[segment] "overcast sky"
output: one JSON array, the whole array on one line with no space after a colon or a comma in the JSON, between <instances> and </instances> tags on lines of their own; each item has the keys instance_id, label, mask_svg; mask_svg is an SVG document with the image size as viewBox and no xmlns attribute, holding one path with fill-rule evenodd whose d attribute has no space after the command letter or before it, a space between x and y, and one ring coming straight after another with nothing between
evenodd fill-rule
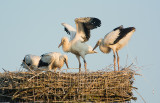
<instances>
[{"instance_id":1,"label":"overcast sky","mask_svg":"<svg viewBox=\"0 0 160 103\"><path fill-rule=\"evenodd\" d=\"M158 41L160 41L160 0L114 0L110 1L106 0L45 0L0 0L0 72L4 72L1 68L11 71L19 70L21 62L26 54L40 55L44 53L53 52L60 52L68 55L69 59L69 64L70 68L78 68L78 61L74 54L68 53L64 53L62 48L58 48L61 38L65 36L69 37L65 31L61 23L65 22L75 27L74 19L80 17L95 17L100 19L102 23L101 27L98 28L91 31L91 37L87 44L93 47L96 43L98 39L102 38L109 32L118 26L123 25L124 27L128 27L132 26L136 28L136 31L133 35L127 46L126 46L121 50L119 51L120 61L120 66L123 67L126 65L130 65L133 61L137 67L141 68L136 71L144 76L135 76L135 82L134 86L138 87L138 93L143 96L143 97L147 103L156 103L160 102L160 84L159 80L160 76L160 66L159 59L160 47ZM87 68L92 71L100 70L106 68L108 65L113 64L113 53L104 54L97 48L97 54L90 54L86 56L86 60L88 64ZM135 103L143 103L143 101L139 95L135 91L134 94L139 99ZM83 68L83 62L81 58L82 66ZM62 69L66 68L65 65Z\"/></svg>"}]
</instances>

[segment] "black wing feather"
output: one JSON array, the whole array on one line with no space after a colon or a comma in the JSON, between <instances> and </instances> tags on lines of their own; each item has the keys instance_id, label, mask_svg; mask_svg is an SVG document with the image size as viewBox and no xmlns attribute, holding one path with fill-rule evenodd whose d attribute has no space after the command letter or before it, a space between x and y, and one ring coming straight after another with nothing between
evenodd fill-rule
<instances>
[{"instance_id":1,"label":"black wing feather","mask_svg":"<svg viewBox=\"0 0 160 103\"><path fill-rule=\"evenodd\" d=\"M89 40L90 36L90 30L94 29L101 26L101 22L98 18L92 17L83 17L81 18L76 18L75 21L77 23L81 23L83 27L83 30L85 31L83 31L85 35L82 35L82 38L85 40L82 42L85 42Z\"/></svg>"},{"instance_id":2,"label":"black wing feather","mask_svg":"<svg viewBox=\"0 0 160 103\"><path fill-rule=\"evenodd\" d=\"M88 41L90 37L90 30L97 28L96 28L101 26L101 21L98 18L94 18L94 17L81 18L84 19L84 21L83 22L80 21L78 21L82 23L83 26L83 29L85 34L85 38L83 37L84 41ZM86 20L86 21L85 20ZM85 22L84 21L85 21Z\"/></svg>"},{"instance_id":3,"label":"black wing feather","mask_svg":"<svg viewBox=\"0 0 160 103\"><path fill-rule=\"evenodd\" d=\"M101 21L97 18L91 18L89 22L85 23L85 24L88 30L89 28L91 30L101 26Z\"/></svg>"},{"instance_id":4,"label":"black wing feather","mask_svg":"<svg viewBox=\"0 0 160 103\"><path fill-rule=\"evenodd\" d=\"M67 32L67 34L71 35L70 34L70 33L68 29L66 28L63 29Z\"/></svg>"},{"instance_id":5,"label":"black wing feather","mask_svg":"<svg viewBox=\"0 0 160 103\"><path fill-rule=\"evenodd\" d=\"M47 63L43 61L40 59L38 66L39 67L47 66L51 63ZM41 58L45 56L45 54L43 54L42 53Z\"/></svg>"},{"instance_id":6,"label":"black wing feather","mask_svg":"<svg viewBox=\"0 0 160 103\"><path fill-rule=\"evenodd\" d=\"M136 28L132 27L127 27L129 28L120 29L120 32L118 38L114 41L114 45L115 44L121 40L123 38L130 32L134 29Z\"/></svg>"},{"instance_id":7,"label":"black wing feather","mask_svg":"<svg viewBox=\"0 0 160 103\"><path fill-rule=\"evenodd\" d=\"M40 59L38 67L48 66L49 64L44 62L41 60Z\"/></svg>"},{"instance_id":8,"label":"black wing feather","mask_svg":"<svg viewBox=\"0 0 160 103\"><path fill-rule=\"evenodd\" d=\"M115 31L118 29L121 29L119 30L123 29L123 25L120 26L112 30Z\"/></svg>"},{"instance_id":9,"label":"black wing feather","mask_svg":"<svg viewBox=\"0 0 160 103\"><path fill-rule=\"evenodd\" d=\"M84 40L85 41L89 40L90 36L90 30L88 29L87 28L85 24L83 22L83 29L85 33L85 36L87 37L83 38Z\"/></svg>"}]
</instances>

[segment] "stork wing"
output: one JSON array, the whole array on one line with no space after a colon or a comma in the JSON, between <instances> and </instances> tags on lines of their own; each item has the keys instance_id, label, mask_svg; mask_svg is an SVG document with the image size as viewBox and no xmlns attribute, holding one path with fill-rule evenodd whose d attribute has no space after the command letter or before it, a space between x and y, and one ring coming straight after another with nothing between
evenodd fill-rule
<instances>
[{"instance_id":1,"label":"stork wing","mask_svg":"<svg viewBox=\"0 0 160 103\"><path fill-rule=\"evenodd\" d=\"M106 35L105 34L104 41L105 45L107 45L114 44L115 40L119 37L119 32L120 34L122 27L123 29L123 25L120 26L114 29Z\"/></svg>"},{"instance_id":2,"label":"stork wing","mask_svg":"<svg viewBox=\"0 0 160 103\"><path fill-rule=\"evenodd\" d=\"M130 27L126 28L120 29L120 33L119 33L117 38L114 42L113 44L116 44L118 42L122 39L133 30L135 30L135 28L133 27Z\"/></svg>"},{"instance_id":3,"label":"stork wing","mask_svg":"<svg viewBox=\"0 0 160 103\"><path fill-rule=\"evenodd\" d=\"M74 36L75 38L76 33L76 29L68 24L64 23L61 24L64 26L64 29L67 33L68 34L70 35L70 40L73 40Z\"/></svg>"},{"instance_id":4,"label":"stork wing","mask_svg":"<svg viewBox=\"0 0 160 103\"><path fill-rule=\"evenodd\" d=\"M90 30L94 29L101 26L101 22L98 18L90 17L86 17L82 18L77 18L75 19L77 31L77 34L75 35L79 35L83 40L83 42L85 42L89 40L90 36Z\"/></svg>"}]
</instances>

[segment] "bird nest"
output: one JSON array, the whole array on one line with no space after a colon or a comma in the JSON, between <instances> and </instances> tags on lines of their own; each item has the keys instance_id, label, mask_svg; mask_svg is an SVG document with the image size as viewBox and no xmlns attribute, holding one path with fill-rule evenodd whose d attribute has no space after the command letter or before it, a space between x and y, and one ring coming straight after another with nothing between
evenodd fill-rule
<instances>
[{"instance_id":1,"label":"bird nest","mask_svg":"<svg viewBox=\"0 0 160 103\"><path fill-rule=\"evenodd\" d=\"M64 72L60 74L47 71L39 72L8 72L0 73L0 101L11 102L64 102L68 101L73 102L88 102L86 101L95 102L121 102L135 100L138 98L134 97L132 91L134 87L133 86L135 72L128 67L120 71L115 71L117 72L112 71L100 70L102 71L83 73L79 74L79 73L71 73Z\"/></svg>"}]
</instances>

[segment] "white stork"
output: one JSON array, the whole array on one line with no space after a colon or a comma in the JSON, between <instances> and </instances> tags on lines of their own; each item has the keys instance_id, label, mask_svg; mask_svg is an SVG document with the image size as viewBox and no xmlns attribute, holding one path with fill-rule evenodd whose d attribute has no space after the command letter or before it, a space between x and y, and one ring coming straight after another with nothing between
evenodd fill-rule
<instances>
[{"instance_id":1,"label":"white stork","mask_svg":"<svg viewBox=\"0 0 160 103\"><path fill-rule=\"evenodd\" d=\"M96 53L96 51L93 51L93 48L85 43L85 42L89 40L90 36L90 30L94 29L98 27L100 27L101 23L101 21L99 19L91 17L86 17L82 18L76 18L75 21L76 25L76 29L75 29L71 26L65 23L63 23L61 24L65 27L65 31L70 35L70 42L67 37L63 37L61 40L61 42L58 47L60 47L62 45L64 53L65 52L70 52L76 55L77 58L79 63L79 72L81 72L81 67L80 56L82 57L84 62L85 71L86 73L87 68L87 64L85 59L85 55L88 54Z\"/></svg>"},{"instance_id":2,"label":"white stork","mask_svg":"<svg viewBox=\"0 0 160 103\"><path fill-rule=\"evenodd\" d=\"M53 69L56 73L57 68L60 69L63 67L64 63L66 64L67 68L69 68L68 65L68 59L67 55L62 55L61 53L55 52L51 52L49 53L48 53L41 55L41 57L38 67L41 69L46 69L46 68L50 70L52 70Z\"/></svg>"},{"instance_id":3,"label":"white stork","mask_svg":"<svg viewBox=\"0 0 160 103\"><path fill-rule=\"evenodd\" d=\"M118 71L120 70L119 65L119 59L118 50L119 50L125 46L128 42L130 39L132 35L135 31L136 29L133 27L123 28L122 24L121 26L118 27L113 30L106 35L105 36L103 39L98 40L98 41L93 50L97 48L99 45L99 49L104 53L108 53L112 50L111 49L113 50L114 58L114 71L116 71L116 57L115 52L117 55Z\"/></svg>"},{"instance_id":4,"label":"white stork","mask_svg":"<svg viewBox=\"0 0 160 103\"><path fill-rule=\"evenodd\" d=\"M29 54L25 56L21 65L22 66L28 70L31 71L32 70L36 70L38 67L39 62L41 58L42 57L38 56Z\"/></svg>"}]
</instances>

